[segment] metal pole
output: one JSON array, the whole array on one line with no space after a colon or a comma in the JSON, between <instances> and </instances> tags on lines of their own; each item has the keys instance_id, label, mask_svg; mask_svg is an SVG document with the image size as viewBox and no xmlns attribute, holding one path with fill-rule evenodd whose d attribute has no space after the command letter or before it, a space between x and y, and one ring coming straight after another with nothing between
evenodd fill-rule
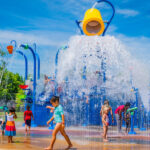
<instances>
[{"instance_id":1,"label":"metal pole","mask_svg":"<svg viewBox=\"0 0 150 150\"><path fill-rule=\"evenodd\" d=\"M21 44L20 47L23 47L25 49L29 49L31 51L33 58L34 62L33 73L33 103L32 110L34 117L35 118L36 118L35 115L35 106L36 92L36 56L34 51L31 47L27 45ZM35 124L35 120L33 120L32 125L32 127L36 127L38 125Z\"/></svg>"},{"instance_id":2,"label":"metal pole","mask_svg":"<svg viewBox=\"0 0 150 150\"><path fill-rule=\"evenodd\" d=\"M25 61L25 80L27 80L28 76L28 61L26 55L22 52L18 50L16 52L24 57Z\"/></svg>"},{"instance_id":3,"label":"metal pole","mask_svg":"<svg viewBox=\"0 0 150 150\"><path fill-rule=\"evenodd\" d=\"M134 120L135 124L134 122L134 127L137 128L138 126L138 117L137 116L138 112L139 111L135 110L134 116ZM136 107L138 107L138 89L137 88L135 89L134 87L136 101Z\"/></svg>"},{"instance_id":4,"label":"metal pole","mask_svg":"<svg viewBox=\"0 0 150 150\"><path fill-rule=\"evenodd\" d=\"M37 52L36 51L36 43L33 44L33 45L35 53L38 63L38 73L37 76L38 74L38 79L40 79L40 58Z\"/></svg>"},{"instance_id":5,"label":"metal pole","mask_svg":"<svg viewBox=\"0 0 150 150\"><path fill-rule=\"evenodd\" d=\"M142 109L141 122L141 126L140 131L146 131L146 128L144 126L144 106L142 104Z\"/></svg>"},{"instance_id":6,"label":"metal pole","mask_svg":"<svg viewBox=\"0 0 150 150\"><path fill-rule=\"evenodd\" d=\"M9 43L12 44L14 43L14 48L15 50L17 46L17 42L14 40L13 40Z\"/></svg>"},{"instance_id":7,"label":"metal pole","mask_svg":"<svg viewBox=\"0 0 150 150\"><path fill-rule=\"evenodd\" d=\"M115 14L115 9L111 2L110 2L106 0L98 0L97 3L99 3L103 2L107 3L111 6L113 11L112 15L107 23L107 26L106 26L104 31L102 35L103 37L105 34L105 33L107 30Z\"/></svg>"},{"instance_id":8,"label":"metal pole","mask_svg":"<svg viewBox=\"0 0 150 150\"><path fill-rule=\"evenodd\" d=\"M75 20L77 21L75 21L80 31L81 35L84 35L83 31L80 25L81 21Z\"/></svg>"},{"instance_id":9,"label":"metal pole","mask_svg":"<svg viewBox=\"0 0 150 150\"><path fill-rule=\"evenodd\" d=\"M129 133L127 134L136 134L136 132L134 130L134 116L133 118L134 113L132 111L131 114L131 128Z\"/></svg>"},{"instance_id":10,"label":"metal pole","mask_svg":"<svg viewBox=\"0 0 150 150\"><path fill-rule=\"evenodd\" d=\"M38 54L36 52L35 54L38 61L38 81L40 78L40 58Z\"/></svg>"}]
</instances>

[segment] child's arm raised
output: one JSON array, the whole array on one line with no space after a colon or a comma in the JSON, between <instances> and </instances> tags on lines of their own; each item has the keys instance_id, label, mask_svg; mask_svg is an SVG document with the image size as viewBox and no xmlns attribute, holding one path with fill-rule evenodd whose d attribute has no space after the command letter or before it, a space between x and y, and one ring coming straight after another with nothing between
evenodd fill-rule
<instances>
[{"instance_id":1,"label":"child's arm raised","mask_svg":"<svg viewBox=\"0 0 150 150\"><path fill-rule=\"evenodd\" d=\"M48 106L46 106L46 108L54 110L54 107Z\"/></svg>"},{"instance_id":2,"label":"child's arm raised","mask_svg":"<svg viewBox=\"0 0 150 150\"><path fill-rule=\"evenodd\" d=\"M54 115L48 122L47 120L47 125L51 124L49 123L54 119Z\"/></svg>"},{"instance_id":3,"label":"child's arm raised","mask_svg":"<svg viewBox=\"0 0 150 150\"><path fill-rule=\"evenodd\" d=\"M50 106L47 106L45 107L51 110L50 112L53 112L55 108Z\"/></svg>"}]
</instances>

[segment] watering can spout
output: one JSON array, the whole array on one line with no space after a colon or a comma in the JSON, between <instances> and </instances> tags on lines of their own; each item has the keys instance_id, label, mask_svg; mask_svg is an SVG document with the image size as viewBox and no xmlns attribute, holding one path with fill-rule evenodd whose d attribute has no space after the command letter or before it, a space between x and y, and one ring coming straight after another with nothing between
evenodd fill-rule
<instances>
[{"instance_id":1,"label":"watering can spout","mask_svg":"<svg viewBox=\"0 0 150 150\"><path fill-rule=\"evenodd\" d=\"M82 22L82 28L84 33L89 36L97 35L101 35L104 31L105 28L103 20L101 16L101 14L99 10L94 8L90 8L92 9L88 9L85 14L84 18Z\"/></svg>"}]
</instances>

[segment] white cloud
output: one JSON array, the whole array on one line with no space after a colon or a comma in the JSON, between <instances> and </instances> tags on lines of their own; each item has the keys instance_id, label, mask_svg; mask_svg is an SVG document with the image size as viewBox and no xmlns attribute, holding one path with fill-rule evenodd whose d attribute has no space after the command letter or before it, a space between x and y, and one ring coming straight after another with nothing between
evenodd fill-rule
<instances>
[{"instance_id":1,"label":"white cloud","mask_svg":"<svg viewBox=\"0 0 150 150\"><path fill-rule=\"evenodd\" d=\"M59 47L66 44L69 37L70 36L69 33L64 32L46 31L39 30L36 31L22 32L6 30L0 30L0 44L2 45L1 47L5 50L6 45L8 45L9 44L11 40L16 40L18 46L23 43L23 44L27 43L31 45L32 47L33 43L36 43L37 45L37 53L39 54L41 61L41 73L46 74L52 74L54 71L54 65L56 52ZM15 54L15 56L12 61L12 59L11 58L10 60L11 56L9 56L10 64L8 65L8 69L13 72L18 72L24 76L24 60L20 55L13 53ZM33 59L32 54L26 51L23 51L28 58L29 62L29 73L33 73Z\"/></svg>"},{"instance_id":2,"label":"white cloud","mask_svg":"<svg viewBox=\"0 0 150 150\"><path fill-rule=\"evenodd\" d=\"M48 32L49 31L38 32L40 31L35 32L29 31L31 32L18 32L6 30L0 30L0 43L3 44L8 44L11 40L15 40L19 43L37 43L38 45L51 46L59 46L63 44L64 43L64 39L63 38L60 42L60 39L56 40L56 38L55 37L59 35L56 33L51 33L53 34L53 38L50 33L49 35Z\"/></svg>"},{"instance_id":3,"label":"white cloud","mask_svg":"<svg viewBox=\"0 0 150 150\"><path fill-rule=\"evenodd\" d=\"M133 17L139 15L139 12L135 10L127 9L118 9L120 8L116 9L116 13L119 14L124 15L126 17Z\"/></svg>"}]
</instances>

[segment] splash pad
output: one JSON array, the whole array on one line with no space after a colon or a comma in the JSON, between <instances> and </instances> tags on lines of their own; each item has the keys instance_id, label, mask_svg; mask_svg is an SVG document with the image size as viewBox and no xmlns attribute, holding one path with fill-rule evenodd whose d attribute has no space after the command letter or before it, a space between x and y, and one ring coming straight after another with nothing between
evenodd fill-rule
<instances>
[{"instance_id":1,"label":"splash pad","mask_svg":"<svg viewBox=\"0 0 150 150\"><path fill-rule=\"evenodd\" d=\"M106 25L101 37L99 36L99 32L94 31L96 36L86 36L84 35L71 37L68 43L68 45L61 48L57 51L55 62L56 68L55 67L55 92L52 92L54 89L50 84L47 85L45 95L41 98L37 99L39 103L50 99L50 93L60 96L66 112L68 120L66 125L100 125L101 121L99 116L99 112L104 100L108 99L114 111L118 105L125 104L126 101L131 102L132 107L138 107L138 111L136 111L134 119L135 121L135 125L139 127L141 126L142 119L146 114L145 112L143 115L143 104L148 113L148 93L149 74L145 66L133 57L131 55L128 50L119 40L112 36L104 36L111 21L114 15L114 7L110 4L113 10L113 14L108 21L105 21ZM90 20L85 16L83 21L76 21L79 28L81 32L81 34L85 33L87 35L85 29L86 27L82 26L82 22L83 23ZM90 21L95 19L93 16L92 10L96 10L92 7L91 12L91 16ZM99 1L96 3L103 2L105 1ZM101 17L98 18L103 21ZM88 22L86 25L88 26Z\"/></svg>"},{"instance_id":2,"label":"splash pad","mask_svg":"<svg viewBox=\"0 0 150 150\"><path fill-rule=\"evenodd\" d=\"M138 149L149 149L149 133L148 131L149 123L147 114L149 106L148 105L148 93L149 74L146 67L132 56L129 51L117 38L108 35L104 36L110 22L102 20L101 13L98 18L94 20L94 13L91 13L91 17L90 19L85 15L83 21L77 22L81 30L85 35L75 36L71 37L67 45L59 49L56 55L55 78L46 78L45 86L43 85L43 81L39 80L36 82L36 55L34 62L34 79L30 79L31 87L29 83L21 86L26 95L18 95L19 99L24 99L25 105L30 103L35 117L34 126L43 126L34 128L31 133L31 138L24 138L24 128L19 127L18 134L21 137L14 139L21 142L16 145L15 149L19 149L24 146L27 149L31 149L43 148L49 141L47 140L52 133L51 129L55 128L52 123L48 130L45 126L46 122L53 114L48 111L45 107L50 104L49 101L54 94L60 96L60 102L63 106L65 113L65 123L67 127L67 131L70 135L74 146L78 149ZM113 110L113 114L117 106L130 102L132 107L127 111L131 113L131 123L132 121L130 134L136 134L138 135L131 136L117 135L116 126L115 128L116 122L114 124L110 124L108 136L109 138L109 143L104 143L102 140L102 124L100 116L100 110L105 99L108 99ZM58 142L56 146L58 150L63 147L65 150L64 141L60 140L58 134ZM26 50L33 48L26 44L21 46ZM93 6L88 13L95 10ZM2 144L1 148L8 148L3 145ZM138 129L134 129L134 127L138 127L141 131ZM25 76L27 82L27 72ZM100 3L106 0L101 0ZM147 130L146 133L142 130ZM1 141L7 142L2 139ZM103 26L104 22L106 26ZM12 55L11 49L9 49ZM0 109L4 109L2 106Z\"/></svg>"}]
</instances>

